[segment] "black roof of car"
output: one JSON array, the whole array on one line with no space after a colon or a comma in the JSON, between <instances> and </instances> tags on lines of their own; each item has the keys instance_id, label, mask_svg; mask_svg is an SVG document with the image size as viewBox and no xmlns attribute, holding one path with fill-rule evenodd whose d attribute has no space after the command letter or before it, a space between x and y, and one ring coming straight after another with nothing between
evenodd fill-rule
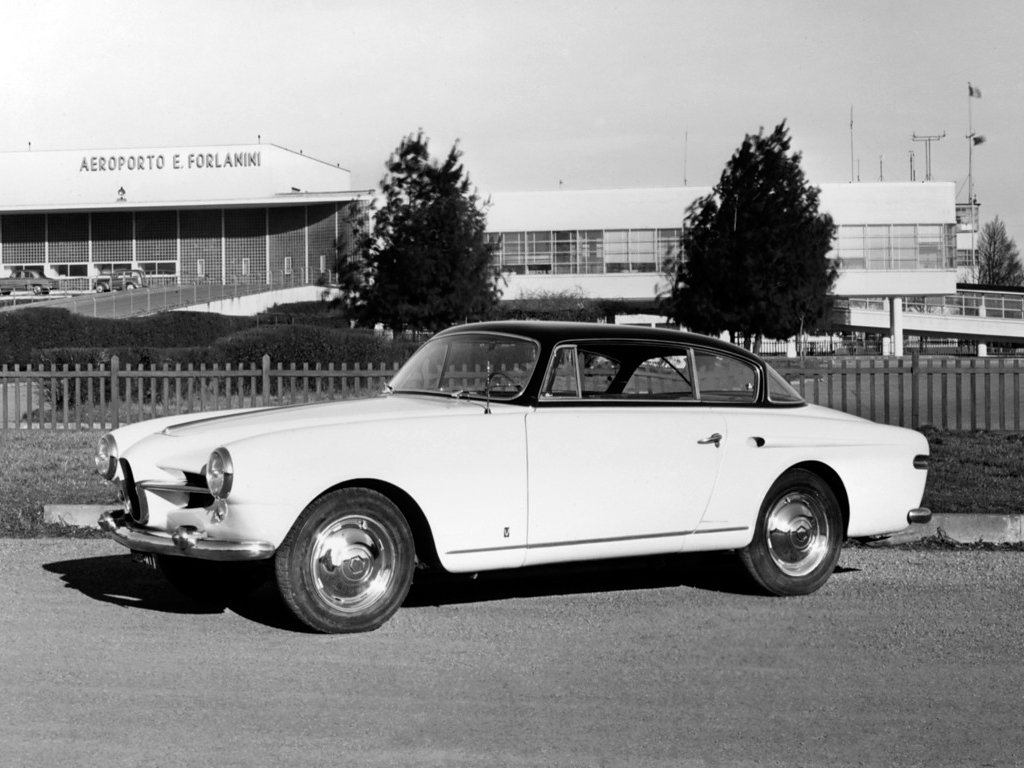
<instances>
[{"instance_id":1,"label":"black roof of car","mask_svg":"<svg viewBox=\"0 0 1024 768\"><path fill-rule=\"evenodd\" d=\"M599 323L541 321L525 320L508 320L483 322L457 326L441 331L439 335L477 331L512 334L535 339L547 348L564 341L605 341L670 342L700 346L723 351L759 362L758 357L749 351L728 342L708 336L673 329L643 326Z\"/></svg>"}]
</instances>

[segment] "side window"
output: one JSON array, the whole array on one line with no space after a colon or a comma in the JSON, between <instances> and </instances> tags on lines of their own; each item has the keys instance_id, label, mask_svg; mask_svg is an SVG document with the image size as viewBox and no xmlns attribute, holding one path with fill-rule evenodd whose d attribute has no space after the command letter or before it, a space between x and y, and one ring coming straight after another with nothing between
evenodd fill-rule
<instances>
[{"instance_id":1,"label":"side window","mask_svg":"<svg viewBox=\"0 0 1024 768\"><path fill-rule=\"evenodd\" d=\"M708 351L694 351L697 383L700 399L705 402L732 403L753 403L757 393L757 383L758 379L756 369L749 362Z\"/></svg>"},{"instance_id":2,"label":"side window","mask_svg":"<svg viewBox=\"0 0 1024 768\"><path fill-rule=\"evenodd\" d=\"M625 384L622 392L623 398L676 399L690 399L694 397L693 378L688 356L684 354L653 357L643 361L638 365Z\"/></svg>"},{"instance_id":3,"label":"side window","mask_svg":"<svg viewBox=\"0 0 1024 768\"><path fill-rule=\"evenodd\" d=\"M576 363L576 348L572 346L564 346L556 350L552 358L542 390L542 397L579 397L579 390Z\"/></svg>"},{"instance_id":4,"label":"side window","mask_svg":"<svg viewBox=\"0 0 1024 768\"><path fill-rule=\"evenodd\" d=\"M611 384L615 380L621 365L611 358L593 352L581 351L578 354L578 361L583 397L589 397L601 396L607 393Z\"/></svg>"}]
</instances>

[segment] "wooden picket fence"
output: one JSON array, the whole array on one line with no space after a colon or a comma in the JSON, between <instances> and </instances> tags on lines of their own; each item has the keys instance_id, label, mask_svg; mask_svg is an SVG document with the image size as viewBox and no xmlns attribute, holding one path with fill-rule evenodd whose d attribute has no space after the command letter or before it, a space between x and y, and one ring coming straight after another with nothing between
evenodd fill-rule
<instances>
[{"instance_id":1,"label":"wooden picket fence","mask_svg":"<svg viewBox=\"0 0 1024 768\"><path fill-rule=\"evenodd\" d=\"M1021 379L1024 369L1021 359L986 358L924 357L916 353L906 358L818 358L802 362L795 359L772 359L772 364L808 401L883 423L916 428L927 426L951 430L998 430L1021 431L1024 416L1021 399Z\"/></svg>"},{"instance_id":2,"label":"wooden picket fence","mask_svg":"<svg viewBox=\"0 0 1024 768\"><path fill-rule=\"evenodd\" d=\"M399 365L346 365L272 364L268 355L258 364L231 366L121 366L115 355L107 366L3 366L0 370L0 429L33 428L107 429L160 416L216 411L225 409L284 405L376 395L397 370Z\"/></svg>"},{"instance_id":3,"label":"wooden picket fence","mask_svg":"<svg viewBox=\"0 0 1024 768\"><path fill-rule=\"evenodd\" d=\"M256 365L122 367L115 356L107 366L3 366L0 370L0 430L32 428L108 429L158 416L370 396L380 392L399 366L272 364L268 356ZM1020 385L1024 367L1020 359L928 358L916 354L906 359L844 358L772 359L772 364L797 388L806 400L879 422L917 428L928 425L947 430L1024 430Z\"/></svg>"}]
</instances>

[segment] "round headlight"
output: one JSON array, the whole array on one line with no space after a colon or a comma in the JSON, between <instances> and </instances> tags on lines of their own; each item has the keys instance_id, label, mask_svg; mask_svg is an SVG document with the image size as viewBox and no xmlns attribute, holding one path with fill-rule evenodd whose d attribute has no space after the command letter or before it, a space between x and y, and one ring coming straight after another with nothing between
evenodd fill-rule
<instances>
[{"instance_id":1,"label":"round headlight","mask_svg":"<svg viewBox=\"0 0 1024 768\"><path fill-rule=\"evenodd\" d=\"M207 463L205 475L209 491L215 498L224 499L230 494L233 474L233 466L230 455L226 448L221 447L215 450L210 456Z\"/></svg>"},{"instance_id":2,"label":"round headlight","mask_svg":"<svg viewBox=\"0 0 1024 768\"><path fill-rule=\"evenodd\" d=\"M117 444L115 438L110 434L106 434L99 440L94 460L97 472L108 481L113 479L117 471L118 451Z\"/></svg>"}]
</instances>

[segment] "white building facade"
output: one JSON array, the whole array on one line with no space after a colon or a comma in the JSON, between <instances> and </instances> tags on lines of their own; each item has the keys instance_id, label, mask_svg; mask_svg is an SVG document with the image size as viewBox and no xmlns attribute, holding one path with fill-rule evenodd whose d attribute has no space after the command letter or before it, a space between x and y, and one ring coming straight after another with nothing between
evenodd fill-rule
<instances>
[{"instance_id":1,"label":"white building facade","mask_svg":"<svg viewBox=\"0 0 1024 768\"><path fill-rule=\"evenodd\" d=\"M567 291L593 298L618 298L650 302L651 311L669 287L661 268L666 258L677 254L686 208L695 200L711 192L710 188L674 188L492 193L487 234L498 250L497 261L506 281L505 299L525 299L544 293ZM830 214L838 227L831 256L839 261L840 270L834 293L842 297L890 297L894 344L901 344L901 301L904 296L946 295L956 292L957 225L954 184L938 182L919 183L869 183L821 185L820 209Z\"/></svg>"}]
</instances>

